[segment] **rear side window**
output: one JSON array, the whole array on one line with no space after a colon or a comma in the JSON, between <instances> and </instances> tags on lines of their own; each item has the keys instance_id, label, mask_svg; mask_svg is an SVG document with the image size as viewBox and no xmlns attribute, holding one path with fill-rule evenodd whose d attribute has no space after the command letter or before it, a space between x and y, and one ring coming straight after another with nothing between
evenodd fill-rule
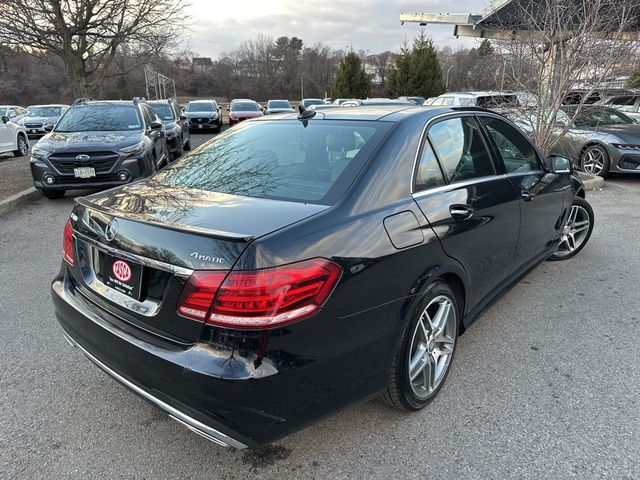
<instances>
[{"instance_id":1,"label":"rear side window","mask_svg":"<svg viewBox=\"0 0 640 480\"><path fill-rule=\"evenodd\" d=\"M418 163L414 187L414 191L418 191L443 185L445 184L445 180L437 159L431 146L428 140L423 144Z\"/></svg>"},{"instance_id":2,"label":"rear side window","mask_svg":"<svg viewBox=\"0 0 640 480\"><path fill-rule=\"evenodd\" d=\"M429 137L446 175L450 183L494 174L495 172L491 158L484 143L480 130L473 117L459 117L441 121L432 126L429 132Z\"/></svg>"},{"instance_id":3,"label":"rear side window","mask_svg":"<svg viewBox=\"0 0 640 480\"><path fill-rule=\"evenodd\" d=\"M479 117L479 121L485 126L489 135L493 141L502 159L507 173L533 171L542 170L536 150L526 138L512 126L501 120L489 117Z\"/></svg>"},{"instance_id":4,"label":"rear side window","mask_svg":"<svg viewBox=\"0 0 640 480\"><path fill-rule=\"evenodd\" d=\"M236 126L160 172L154 177L157 181L170 185L237 195L331 205L344 195L347 189L390 127L391 123L382 122L313 120L306 122L295 120L280 120L247 123Z\"/></svg>"}]
</instances>

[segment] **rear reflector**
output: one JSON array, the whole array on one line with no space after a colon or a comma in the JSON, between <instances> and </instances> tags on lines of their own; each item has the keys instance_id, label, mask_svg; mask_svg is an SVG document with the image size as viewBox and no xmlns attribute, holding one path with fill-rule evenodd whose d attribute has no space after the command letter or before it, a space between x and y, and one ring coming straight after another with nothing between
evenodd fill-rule
<instances>
[{"instance_id":1,"label":"rear reflector","mask_svg":"<svg viewBox=\"0 0 640 480\"><path fill-rule=\"evenodd\" d=\"M74 265L74 259L73 236L73 230L70 219L66 223L64 228L63 239L63 257L66 262L72 266Z\"/></svg>"},{"instance_id":2,"label":"rear reflector","mask_svg":"<svg viewBox=\"0 0 640 480\"><path fill-rule=\"evenodd\" d=\"M249 271L213 272L195 272L189 281L183 293L178 310L181 315L198 320L206 319L207 323L233 328L257 329L281 326L310 316L320 309L334 289L342 273L342 268L333 262L323 259L313 259L307 261L269 269Z\"/></svg>"}]
</instances>

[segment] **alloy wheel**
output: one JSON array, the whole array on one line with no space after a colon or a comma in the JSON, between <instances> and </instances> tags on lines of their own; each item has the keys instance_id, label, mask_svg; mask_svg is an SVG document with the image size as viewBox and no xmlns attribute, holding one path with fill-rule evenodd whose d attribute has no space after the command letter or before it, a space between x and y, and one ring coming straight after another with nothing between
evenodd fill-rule
<instances>
[{"instance_id":1,"label":"alloy wheel","mask_svg":"<svg viewBox=\"0 0 640 480\"><path fill-rule=\"evenodd\" d=\"M570 255L576 250L580 248L585 241L588 235L591 222L589 214L585 208L579 205L572 205L567 222L563 230L561 240L557 251L555 255L561 257Z\"/></svg>"},{"instance_id":2,"label":"alloy wheel","mask_svg":"<svg viewBox=\"0 0 640 480\"><path fill-rule=\"evenodd\" d=\"M592 175L599 175L603 170L605 165L606 155L602 149L598 147L592 147L587 150L584 155L583 159L582 168L585 173Z\"/></svg>"},{"instance_id":3,"label":"alloy wheel","mask_svg":"<svg viewBox=\"0 0 640 480\"><path fill-rule=\"evenodd\" d=\"M449 367L455 346L456 337L457 317L455 308L451 300L446 296L442 295L433 299L423 311L413 333L409 355L409 378L411 387L414 394L421 399L427 398L433 394L443 380Z\"/></svg>"},{"instance_id":4,"label":"alloy wheel","mask_svg":"<svg viewBox=\"0 0 640 480\"><path fill-rule=\"evenodd\" d=\"M20 136L18 140L18 149L20 153L21 157L27 155L28 151L28 145L25 139L21 136Z\"/></svg>"}]
</instances>

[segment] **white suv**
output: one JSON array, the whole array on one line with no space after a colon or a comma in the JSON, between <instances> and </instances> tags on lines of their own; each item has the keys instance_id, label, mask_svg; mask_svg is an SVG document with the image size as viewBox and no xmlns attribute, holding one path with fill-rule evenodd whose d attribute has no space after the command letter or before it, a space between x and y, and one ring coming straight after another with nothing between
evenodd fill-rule
<instances>
[{"instance_id":1,"label":"white suv","mask_svg":"<svg viewBox=\"0 0 640 480\"><path fill-rule=\"evenodd\" d=\"M11 152L17 157L26 156L29 150L29 145L27 137L27 132L23 126L10 122L8 116L2 116L0 119L0 154Z\"/></svg>"}]
</instances>

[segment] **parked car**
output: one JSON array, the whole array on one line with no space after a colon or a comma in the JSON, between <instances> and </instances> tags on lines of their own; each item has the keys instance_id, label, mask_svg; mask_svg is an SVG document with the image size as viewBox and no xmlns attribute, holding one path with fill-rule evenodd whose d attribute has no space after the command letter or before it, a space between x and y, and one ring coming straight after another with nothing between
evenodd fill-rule
<instances>
[{"instance_id":1,"label":"parked car","mask_svg":"<svg viewBox=\"0 0 640 480\"><path fill-rule=\"evenodd\" d=\"M29 138L38 138L44 136L48 131L45 127L53 127L69 107L66 105L53 104L51 105L32 105L27 108L27 114L22 117L17 123L24 126L27 131Z\"/></svg>"},{"instance_id":2,"label":"parked car","mask_svg":"<svg viewBox=\"0 0 640 480\"><path fill-rule=\"evenodd\" d=\"M175 160L183 155L184 151L191 151L191 141L189 123L186 116L181 114L179 105L172 99L167 100L157 100L148 102L151 107L164 125L166 138L167 148L171 161Z\"/></svg>"},{"instance_id":3,"label":"parked car","mask_svg":"<svg viewBox=\"0 0 640 480\"><path fill-rule=\"evenodd\" d=\"M329 97L325 97L323 100L325 104L331 104L333 100L333 99Z\"/></svg>"},{"instance_id":4,"label":"parked car","mask_svg":"<svg viewBox=\"0 0 640 480\"><path fill-rule=\"evenodd\" d=\"M265 114L272 114L289 112L293 112L295 111L291 104L288 100L268 100L265 110Z\"/></svg>"},{"instance_id":5,"label":"parked car","mask_svg":"<svg viewBox=\"0 0 640 480\"><path fill-rule=\"evenodd\" d=\"M305 109L312 105L324 105L325 103L323 99L317 98L306 98L301 101L301 104L303 107Z\"/></svg>"},{"instance_id":6,"label":"parked car","mask_svg":"<svg viewBox=\"0 0 640 480\"><path fill-rule=\"evenodd\" d=\"M82 188L101 188L117 186L151 175L168 162L168 158L164 126L146 101L134 97L133 101L95 101L80 99L69 108L51 131L32 148L30 165L35 187L41 190L47 198L54 199L63 197L66 190Z\"/></svg>"},{"instance_id":7,"label":"parked car","mask_svg":"<svg viewBox=\"0 0 640 480\"><path fill-rule=\"evenodd\" d=\"M392 105L378 108L326 109L322 115L267 116L238 125L144 181L78 199L65 226L62 267L51 285L56 315L68 340L109 375L192 430L217 443L238 448L263 446L344 406L380 394L386 402L403 411L419 410L431 402L445 383L462 332L527 272L546 259L570 259L586 245L593 227L593 211L584 198L584 187L566 157L545 158L516 127L499 115L476 109L423 109Z\"/></svg>"},{"instance_id":8,"label":"parked car","mask_svg":"<svg viewBox=\"0 0 640 480\"><path fill-rule=\"evenodd\" d=\"M350 100L347 98L338 98L333 100L332 105L341 105L348 100Z\"/></svg>"},{"instance_id":9,"label":"parked car","mask_svg":"<svg viewBox=\"0 0 640 480\"><path fill-rule=\"evenodd\" d=\"M371 98L362 100L358 99L354 99L343 102L341 106L344 107L375 106L403 105L408 106L415 106L415 103L407 100L396 99L382 98Z\"/></svg>"},{"instance_id":10,"label":"parked car","mask_svg":"<svg viewBox=\"0 0 640 480\"><path fill-rule=\"evenodd\" d=\"M610 107L622 112L627 116L637 121L640 121L640 92L635 94L627 94L614 97L604 102L603 105Z\"/></svg>"},{"instance_id":11,"label":"parked car","mask_svg":"<svg viewBox=\"0 0 640 480\"><path fill-rule=\"evenodd\" d=\"M27 109L16 105L0 105L0 117L4 116L8 117L11 122L16 123L24 117L27 113Z\"/></svg>"},{"instance_id":12,"label":"parked car","mask_svg":"<svg viewBox=\"0 0 640 480\"><path fill-rule=\"evenodd\" d=\"M28 136L24 127L10 122L8 115L0 115L0 154L9 153L13 153L15 157L26 156L29 150Z\"/></svg>"},{"instance_id":13,"label":"parked car","mask_svg":"<svg viewBox=\"0 0 640 480\"><path fill-rule=\"evenodd\" d=\"M512 93L498 92L481 91L479 92L452 92L443 94L435 98L429 105L433 107L450 106L474 106L486 108L507 107L511 107L518 106L518 100L516 95Z\"/></svg>"},{"instance_id":14,"label":"parked car","mask_svg":"<svg viewBox=\"0 0 640 480\"><path fill-rule=\"evenodd\" d=\"M428 97L423 103L424 106L428 106L433 104L433 102L439 97Z\"/></svg>"},{"instance_id":15,"label":"parked car","mask_svg":"<svg viewBox=\"0 0 640 480\"><path fill-rule=\"evenodd\" d=\"M568 133L560 138L558 144L555 148L557 152L570 157L575 161L579 169L589 174L605 177L611 172L626 173L640 173L640 125L627 115L609 107L584 105L579 114L575 117L576 107L566 106L561 110L567 114L563 117L559 117L559 122L569 127ZM574 116L575 120L568 124Z\"/></svg>"},{"instance_id":16,"label":"parked car","mask_svg":"<svg viewBox=\"0 0 640 480\"><path fill-rule=\"evenodd\" d=\"M568 92L563 101L563 105L573 105L584 104L588 105L597 104L603 104L612 98L622 95L633 94L634 92L630 90L620 89L597 89L593 90L587 89L575 89Z\"/></svg>"},{"instance_id":17,"label":"parked car","mask_svg":"<svg viewBox=\"0 0 640 480\"><path fill-rule=\"evenodd\" d=\"M191 132L198 130L214 130L215 134L221 131L223 123L221 109L215 100L196 100L188 102L185 113L189 123L189 127Z\"/></svg>"},{"instance_id":18,"label":"parked car","mask_svg":"<svg viewBox=\"0 0 640 480\"><path fill-rule=\"evenodd\" d=\"M401 96L397 99L402 100L409 101L418 105L423 105L426 100L425 97L419 96Z\"/></svg>"},{"instance_id":19,"label":"parked car","mask_svg":"<svg viewBox=\"0 0 640 480\"><path fill-rule=\"evenodd\" d=\"M262 116L262 111L258 103L249 99L233 99L228 109L229 113L229 125L232 126L244 120L257 117Z\"/></svg>"}]
</instances>

